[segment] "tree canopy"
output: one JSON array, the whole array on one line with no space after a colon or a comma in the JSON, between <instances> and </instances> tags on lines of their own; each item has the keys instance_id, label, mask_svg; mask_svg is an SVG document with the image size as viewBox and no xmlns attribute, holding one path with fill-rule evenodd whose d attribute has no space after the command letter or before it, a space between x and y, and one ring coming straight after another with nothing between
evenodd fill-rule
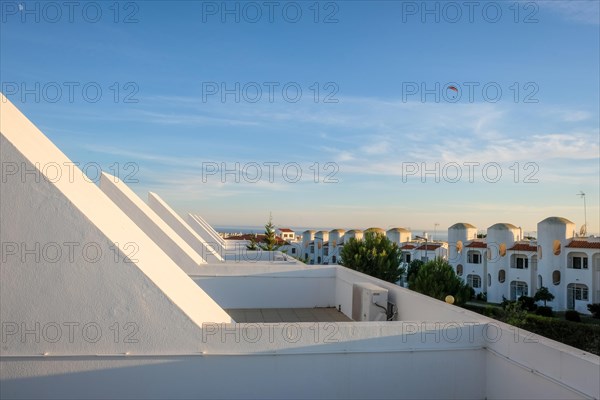
<instances>
[{"instance_id":1,"label":"tree canopy","mask_svg":"<svg viewBox=\"0 0 600 400\"><path fill-rule=\"evenodd\" d=\"M420 266L417 274L412 274L409 281L409 288L418 292L440 300L444 300L446 296L451 295L455 298L455 304L463 304L471 298L471 288L462 281L455 273L451 265L445 260L437 258Z\"/></svg>"},{"instance_id":2,"label":"tree canopy","mask_svg":"<svg viewBox=\"0 0 600 400\"><path fill-rule=\"evenodd\" d=\"M534 300L537 301L542 301L544 302L544 306L547 306L547 301L552 301L555 297L548 289L547 287L541 286L537 291L534 296Z\"/></svg>"},{"instance_id":3,"label":"tree canopy","mask_svg":"<svg viewBox=\"0 0 600 400\"><path fill-rule=\"evenodd\" d=\"M267 251L276 251L281 247L278 242L275 232L275 228L272 222L272 218L270 215L268 223L265 226L265 232L264 237L258 245L262 250Z\"/></svg>"},{"instance_id":4,"label":"tree canopy","mask_svg":"<svg viewBox=\"0 0 600 400\"><path fill-rule=\"evenodd\" d=\"M400 268L401 258L401 252L399 247L396 243L392 243L384 234L372 232L367 232L362 240L351 238L343 247L340 254L341 257L340 264L346 267L392 283L396 283L404 271L404 268Z\"/></svg>"}]
</instances>

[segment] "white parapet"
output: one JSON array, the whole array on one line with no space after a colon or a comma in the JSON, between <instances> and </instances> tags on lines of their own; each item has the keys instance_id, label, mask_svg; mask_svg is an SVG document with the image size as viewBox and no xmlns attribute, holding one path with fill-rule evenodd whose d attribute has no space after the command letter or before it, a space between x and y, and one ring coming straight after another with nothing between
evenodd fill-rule
<instances>
[{"instance_id":1,"label":"white parapet","mask_svg":"<svg viewBox=\"0 0 600 400\"><path fill-rule=\"evenodd\" d=\"M142 200L122 181L115 177L106 173L102 173L100 184L101 190L147 234L174 262L188 274L192 274L198 271L199 265L207 262L195 251L167 224Z\"/></svg>"},{"instance_id":2,"label":"white parapet","mask_svg":"<svg viewBox=\"0 0 600 400\"><path fill-rule=\"evenodd\" d=\"M148 197L148 205L181 237L199 254L209 263L220 262L224 262L223 258L215 248L215 244L207 242L194 231L174 210L155 193L149 192Z\"/></svg>"}]
</instances>

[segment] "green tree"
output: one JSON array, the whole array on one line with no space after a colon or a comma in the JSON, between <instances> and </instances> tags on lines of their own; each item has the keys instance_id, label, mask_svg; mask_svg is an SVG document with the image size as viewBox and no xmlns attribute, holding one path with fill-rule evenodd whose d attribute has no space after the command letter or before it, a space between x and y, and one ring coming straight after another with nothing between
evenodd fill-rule
<instances>
[{"instance_id":1,"label":"green tree","mask_svg":"<svg viewBox=\"0 0 600 400\"><path fill-rule=\"evenodd\" d=\"M256 235L253 235L250 240L250 243L246 246L248 250L252 250L253 251L258 250L258 247L256 239Z\"/></svg>"},{"instance_id":2,"label":"green tree","mask_svg":"<svg viewBox=\"0 0 600 400\"><path fill-rule=\"evenodd\" d=\"M409 288L418 292L443 301L447 295L452 295L455 299L455 304L463 304L471 298L471 288L462 281L455 273L451 265L446 261L440 258L437 258L422 265L419 269L418 274L412 274L409 283Z\"/></svg>"},{"instance_id":3,"label":"green tree","mask_svg":"<svg viewBox=\"0 0 600 400\"><path fill-rule=\"evenodd\" d=\"M386 236L380 233L371 232L367 232L362 240L358 240L351 238L344 246L340 254L340 264L349 268L389 282L396 283L404 272L404 268L400 268L401 258L401 252L399 247L396 243L392 243Z\"/></svg>"},{"instance_id":4,"label":"green tree","mask_svg":"<svg viewBox=\"0 0 600 400\"><path fill-rule=\"evenodd\" d=\"M551 301L556 297L547 289L549 288L541 286L537 291L534 296L534 300L537 301L543 301L544 303L544 307L548 306L547 305L547 301Z\"/></svg>"},{"instance_id":5,"label":"green tree","mask_svg":"<svg viewBox=\"0 0 600 400\"><path fill-rule=\"evenodd\" d=\"M270 215L268 223L265 226L265 232L264 237L260 244L258 245L262 250L267 251L276 251L281 247L278 242L275 232L275 228L272 222L272 218Z\"/></svg>"},{"instance_id":6,"label":"green tree","mask_svg":"<svg viewBox=\"0 0 600 400\"><path fill-rule=\"evenodd\" d=\"M407 270L407 276L406 278L409 283L412 276L416 277L417 276L420 269L425 263L421 260L417 259L415 259L411 261Z\"/></svg>"}]
</instances>

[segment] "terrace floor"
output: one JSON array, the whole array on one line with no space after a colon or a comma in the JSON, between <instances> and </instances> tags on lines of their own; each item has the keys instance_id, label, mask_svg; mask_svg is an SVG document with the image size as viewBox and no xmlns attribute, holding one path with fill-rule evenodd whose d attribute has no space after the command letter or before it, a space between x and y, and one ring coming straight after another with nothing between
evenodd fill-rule
<instances>
[{"instance_id":1,"label":"terrace floor","mask_svg":"<svg viewBox=\"0 0 600 400\"><path fill-rule=\"evenodd\" d=\"M348 322L352 320L332 306L331 308L272 308L250 309L227 309L225 310L237 323L257 323L300 322Z\"/></svg>"}]
</instances>

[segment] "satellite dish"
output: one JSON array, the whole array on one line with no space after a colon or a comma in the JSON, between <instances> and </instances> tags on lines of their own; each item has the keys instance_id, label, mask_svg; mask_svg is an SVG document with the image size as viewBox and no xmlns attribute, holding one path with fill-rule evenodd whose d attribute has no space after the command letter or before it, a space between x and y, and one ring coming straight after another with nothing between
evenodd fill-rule
<instances>
[{"instance_id":1,"label":"satellite dish","mask_svg":"<svg viewBox=\"0 0 600 400\"><path fill-rule=\"evenodd\" d=\"M587 228L586 224L585 224L581 226L579 233L579 235L583 237L587 236Z\"/></svg>"},{"instance_id":2,"label":"satellite dish","mask_svg":"<svg viewBox=\"0 0 600 400\"><path fill-rule=\"evenodd\" d=\"M456 249L457 253L461 253L463 248L463 244L461 240L457 241L456 245Z\"/></svg>"}]
</instances>

